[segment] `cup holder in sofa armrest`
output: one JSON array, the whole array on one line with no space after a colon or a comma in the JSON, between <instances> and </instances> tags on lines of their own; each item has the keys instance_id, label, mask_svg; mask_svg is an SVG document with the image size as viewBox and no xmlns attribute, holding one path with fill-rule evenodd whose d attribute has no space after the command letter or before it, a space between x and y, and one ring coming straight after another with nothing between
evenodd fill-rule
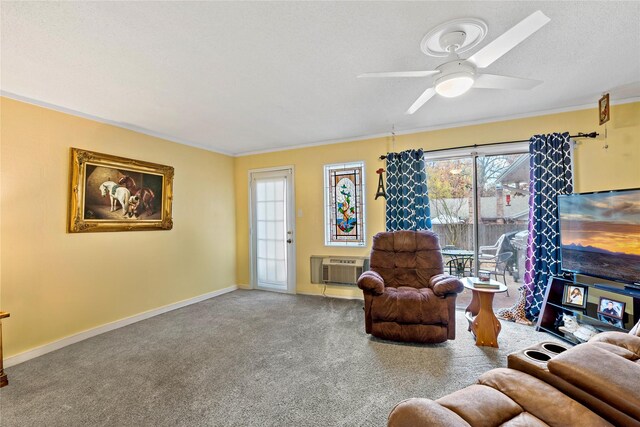
<instances>
[{"instance_id":1,"label":"cup holder in sofa armrest","mask_svg":"<svg viewBox=\"0 0 640 427\"><path fill-rule=\"evenodd\" d=\"M561 345L553 343L543 343L542 346L546 351L557 354L561 353L567 350L567 348Z\"/></svg>"},{"instance_id":2,"label":"cup holder in sofa armrest","mask_svg":"<svg viewBox=\"0 0 640 427\"><path fill-rule=\"evenodd\" d=\"M551 359L551 357L549 354L541 352L542 351L532 350L525 350L524 352L525 356L529 357L531 359L535 360L539 362L545 362Z\"/></svg>"}]
</instances>

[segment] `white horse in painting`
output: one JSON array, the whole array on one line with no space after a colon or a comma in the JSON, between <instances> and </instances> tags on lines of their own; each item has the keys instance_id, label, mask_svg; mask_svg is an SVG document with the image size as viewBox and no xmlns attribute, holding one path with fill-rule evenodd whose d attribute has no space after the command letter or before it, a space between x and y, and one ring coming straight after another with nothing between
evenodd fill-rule
<instances>
[{"instance_id":1,"label":"white horse in painting","mask_svg":"<svg viewBox=\"0 0 640 427\"><path fill-rule=\"evenodd\" d=\"M123 212L123 216L127 214L130 196L130 191L126 187L120 186L116 183L112 181L106 181L99 186L103 198L108 194L110 196L111 206L110 212L113 212L117 210L116 201L120 202Z\"/></svg>"}]
</instances>

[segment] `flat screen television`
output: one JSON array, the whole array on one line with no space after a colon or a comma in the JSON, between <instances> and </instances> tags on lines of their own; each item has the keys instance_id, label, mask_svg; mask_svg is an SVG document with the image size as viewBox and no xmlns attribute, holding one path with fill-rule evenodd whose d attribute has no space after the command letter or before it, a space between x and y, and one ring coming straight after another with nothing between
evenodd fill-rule
<instances>
[{"instance_id":1,"label":"flat screen television","mask_svg":"<svg viewBox=\"0 0 640 427\"><path fill-rule=\"evenodd\" d=\"M566 195L558 196L558 211L560 223L561 259L562 270L569 272L604 278L625 283L640 283L640 188L615 191Z\"/></svg>"}]
</instances>

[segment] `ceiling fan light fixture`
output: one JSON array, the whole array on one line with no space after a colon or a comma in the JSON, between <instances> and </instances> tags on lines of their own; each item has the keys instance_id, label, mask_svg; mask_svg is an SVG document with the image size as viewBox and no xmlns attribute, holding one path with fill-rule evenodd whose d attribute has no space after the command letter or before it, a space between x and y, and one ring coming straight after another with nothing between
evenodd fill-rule
<instances>
[{"instance_id":1,"label":"ceiling fan light fixture","mask_svg":"<svg viewBox=\"0 0 640 427\"><path fill-rule=\"evenodd\" d=\"M441 96L451 98L459 96L467 92L474 84L474 79L472 74L464 72L459 73L455 73L444 76L437 80L435 86L435 91Z\"/></svg>"}]
</instances>

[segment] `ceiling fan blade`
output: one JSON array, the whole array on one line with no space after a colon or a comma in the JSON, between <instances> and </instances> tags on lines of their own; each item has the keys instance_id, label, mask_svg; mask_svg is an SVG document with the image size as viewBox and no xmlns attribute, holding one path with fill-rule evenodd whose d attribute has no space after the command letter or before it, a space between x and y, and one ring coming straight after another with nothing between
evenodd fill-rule
<instances>
[{"instance_id":1,"label":"ceiling fan blade","mask_svg":"<svg viewBox=\"0 0 640 427\"><path fill-rule=\"evenodd\" d=\"M504 89L527 90L532 88L542 83L542 81L538 80L529 79L514 77L500 75L488 74L478 74L473 86L474 88L493 89Z\"/></svg>"},{"instance_id":2,"label":"ceiling fan blade","mask_svg":"<svg viewBox=\"0 0 640 427\"><path fill-rule=\"evenodd\" d=\"M356 77L361 78L369 78L374 77L372 78L385 77L424 77L436 74L441 72L437 70L429 70L427 71L415 71L393 72L389 72L367 73L361 74Z\"/></svg>"},{"instance_id":3,"label":"ceiling fan blade","mask_svg":"<svg viewBox=\"0 0 640 427\"><path fill-rule=\"evenodd\" d=\"M406 112L406 114L413 114L420 108L430 99L436 94L435 89L432 87L425 90L411 106Z\"/></svg>"},{"instance_id":4,"label":"ceiling fan blade","mask_svg":"<svg viewBox=\"0 0 640 427\"><path fill-rule=\"evenodd\" d=\"M468 60L473 63L479 68L484 68L488 66L515 47L541 28L551 20L540 11L536 11L507 31L470 57Z\"/></svg>"}]
</instances>

